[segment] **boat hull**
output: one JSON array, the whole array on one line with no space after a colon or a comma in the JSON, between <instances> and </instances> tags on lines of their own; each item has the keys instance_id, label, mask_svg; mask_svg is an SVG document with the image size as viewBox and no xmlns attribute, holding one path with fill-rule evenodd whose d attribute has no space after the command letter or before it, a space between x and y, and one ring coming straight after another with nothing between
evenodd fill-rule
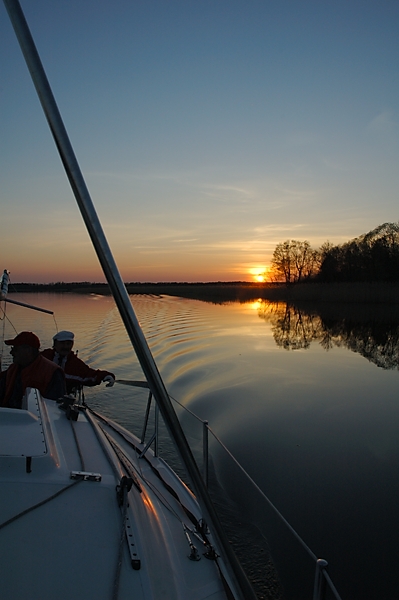
<instances>
[{"instance_id":1,"label":"boat hull","mask_svg":"<svg viewBox=\"0 0 399 600\"><path fill-rule=\"evenodd\" d=\"M27 397L26 410L0 409L0 495L1 581L2 597L18 600L37 598L44 600L79 598L152 600L156 599L225 600L228 577L213 545L211 534L201 527L201 512L194 496L168 465L149 450L141 457L143 446L136 437L115 423L83 407L76 408L73 415L67 415L55 402L41 398L37 390L30 389Z\"/></svg>"}]
</instances>

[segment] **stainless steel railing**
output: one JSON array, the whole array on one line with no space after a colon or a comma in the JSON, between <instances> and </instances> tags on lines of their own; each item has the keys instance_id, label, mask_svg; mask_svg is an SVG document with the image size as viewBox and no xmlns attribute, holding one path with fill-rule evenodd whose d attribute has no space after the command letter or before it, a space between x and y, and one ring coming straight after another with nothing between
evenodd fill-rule
<instances>
[{"instance_id":1,"label":"stainless steel railing","mask_svg":"<svg viewBox=\"0 0 399 600\"><path fill-rule=\"evenodd\" d=\"M288 529L315 563L315 570L313 592L312 600L326 600L327 591L329 591L336 600L342 600L327 571L328 563L325 559L317 557L314 553L270 500L254 481L211 428L207 420L203 420L171 396L169 398L191 415L195 419L202 424L202 472L205 484L208 488L209 482L209 434L211 434L220 447L224 450L250 483L253 488L258 492L281 521ZM158 456L159 420L159 412L155 402L154 413L154 429L141 454L144 455L152 444L154 453ZM144 444L146 435L148 431L150 413L152 401L152 394L149 392L145 414L144 424L140 443ZM145 386L140 382L140 388ZM128 385L134 385L133 381Z\"/></svg>"}]
</instances>

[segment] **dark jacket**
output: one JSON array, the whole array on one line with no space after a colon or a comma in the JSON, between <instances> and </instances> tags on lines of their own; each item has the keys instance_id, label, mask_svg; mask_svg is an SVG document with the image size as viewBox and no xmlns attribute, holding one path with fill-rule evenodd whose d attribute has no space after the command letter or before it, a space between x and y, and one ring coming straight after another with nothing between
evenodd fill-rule
<instances>
[{"instance_id":1,"label":"dark jacket","mask_svg":"<svg viewBox=\"0 0 399 600\"><path fill-rule=\"evenodd\" d=\"M61 367L63 368L65 375L67 389L67 393L71 393L72 390L81 386L95 386L100 384L106 376L111 375L115 380L115 375L112 373L105 370L97 370L90 367L79 358L77 356L72 350L61 362ZM42 356L59 364L58 358L60 358L53 348L49 348L42 351Z\"/></svg>"},{"instance_id":2,"label":"dark jacket","mask_svg":"<svg viewBox=\"0 0 399 600\"><path fill-rule=\"evenodd\" d=\"M5 371L0 374L0 405L11 408L21 408L23 396L27 387L37 388L43 397L55 400L63 396L66 392L65 378L62 369L39 354L35 360L27 366L23 367L14 363Z\"/></svg>"}]
</instances>

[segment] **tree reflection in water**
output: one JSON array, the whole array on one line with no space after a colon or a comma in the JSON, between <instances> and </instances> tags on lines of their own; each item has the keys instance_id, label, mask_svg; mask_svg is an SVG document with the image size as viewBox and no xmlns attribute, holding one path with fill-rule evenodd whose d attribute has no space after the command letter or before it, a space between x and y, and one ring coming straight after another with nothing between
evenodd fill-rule
<instances>
[{"instance_id":1,"label":"tree reflection in water","mask_svg":"<svg viewBox=\"0 0 399 600\"><path fill-rule=\"evenodd\" d=\"M270 323L276 344L286 350L306 349L310 347L311 342L317 342L327 351L336 346L343 346L363 356L371 362L384 369L399 369L399 305L334 305L329 303L317 306L302 304L301 306L283 302L271 302L263 299L259 305L258 311L259 317Z\"/></svg>"}]
</instances>

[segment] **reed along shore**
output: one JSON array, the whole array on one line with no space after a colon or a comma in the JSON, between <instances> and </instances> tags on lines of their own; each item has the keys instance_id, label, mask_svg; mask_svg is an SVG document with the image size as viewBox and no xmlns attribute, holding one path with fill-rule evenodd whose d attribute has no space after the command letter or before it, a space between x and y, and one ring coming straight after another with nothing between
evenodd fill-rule
<instances>
[{"instance_id":1,"label":"reed along shore","mask_svg":"<svg viewBox=\"0 0 399 600\"><path fill-rule=\"evenodd\" d=\"M370 282L336 283L302 283L289 285L277 283L225 282L194 283L164 282L150 283L152 282L140 283L135 282L125 284L129 294L168 295L200 300L215 303L238 301L244 302L259 299L274 301L294 302L299 301L307 302L358 303L399 303L399 282L376 283ZM63 282L47 284L17 283L10 286L9 295L14 292L37 293L41 292L95 294L106 295L110 293L108 284L102 283L78 282L67 283Z\"/></svg>"}]
</instances>

